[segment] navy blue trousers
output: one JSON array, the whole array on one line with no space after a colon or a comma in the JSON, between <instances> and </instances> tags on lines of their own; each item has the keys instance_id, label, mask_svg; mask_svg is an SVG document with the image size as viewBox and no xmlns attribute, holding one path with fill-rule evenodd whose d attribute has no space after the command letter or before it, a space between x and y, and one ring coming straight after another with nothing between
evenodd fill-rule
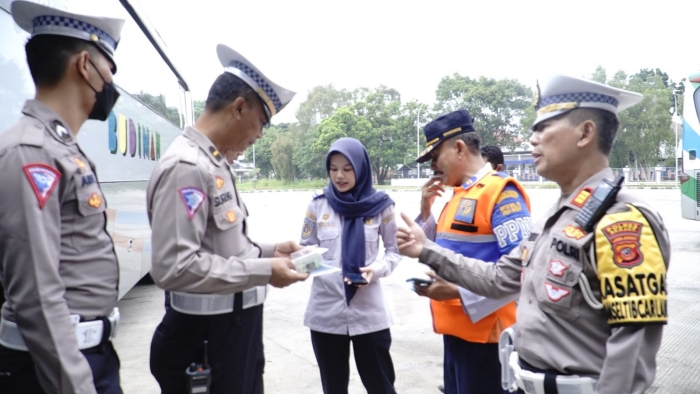
<instances>
[{"instance_id":1,"label":"navy blue trousers","mask_svg":"<svg viewBox=\"0 0 700 394\"><path fill-rule=\"evenodd\" d=\"M320 371L324 394L348 394L350 343L352 342L356 365L362 382L368 394L396 394L394 386L395 374L392 360L389 351L391 344L391 337L389 328L381 331L355 336L328 334L311 330L311 338L314 351Z\"/></svg>"},{"instance_id":2,"label":"navy blue trousers","mask_svg":"<svg viewBox=\"0 0 700 394\"><path fill-rule=\"evenodd\" d=\"M44 394L36 375L35 365L29 352L14 350L0 346L0 393L15 394ZM110 341L103 345L81 351L89 364L93 374L93 379L97 393L102 394L122 394L119 375L120 361Z\"/></svg>"},{"instance_id":3,"label":"navy blue trousers","mask_svg":"<svg viewBox=\"0 0 700 394\"><path fill-rule=\"evenodd\" d=\"M159 384L163 394L187 394L186 368L192 363L203 363L204 340L208 340L208 359L211 369L211 394L260 394L264 392L263 382L264 358L262 337L263 321L263 305L240 310L240 297L236 297L236 311L224 314L201 316L183 314L167 307L166 314L154 334L151 345L150 364L151 372Z\"/></svg>"},{"instance_id":4,"label":"navy blue trousers","mask_svg":"<svg viewBox=\"0 0 700 394\"><path fill-rule=\"evenodd\" d=\"M509 394L501 388L501 367L498 355L498 344L492 344L472 343L450 335L443 335L444 345L444 380L445 394Z\"/></svg>"}]
</instances>

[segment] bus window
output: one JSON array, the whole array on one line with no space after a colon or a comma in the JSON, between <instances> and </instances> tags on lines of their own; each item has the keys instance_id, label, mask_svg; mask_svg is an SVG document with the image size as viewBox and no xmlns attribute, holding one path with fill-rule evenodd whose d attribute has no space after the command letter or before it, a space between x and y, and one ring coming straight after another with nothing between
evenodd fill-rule
<instances>
[{"instance_id":1,"label":"bus window","mask_svg":"<svg viewBox=\"0 0 700 394\"><path fill-rule=\"evenodd\" d=\"M9 1L2 0L0 12L0 56L0 107L3 116L0 116L0 132L10 128L20 117L24 101L33 97L35 92L34 86L27 66L24 47L29 35L17 26L9 13Z\"/></svg>"},{"instance_id":2,"label":"bus window","mask_svg":"<svg viewBox=\"0 0 700 394\"><path fill-rule=\"evenodd\" d=\"M118 47L115 54L118 71L114 78L115 83L122 89L176 126L181 128L180 99L180 91L177 78L167 65L136 23L128 14L118 1L70 0L69 4L74 12L107 16L121 18L126 20Z\"/></svg>"},{"instance_id":3,"label":"bus window","mask_svg":"<svg viewBox=\"0 0 700 394\"><path fill-rule=\"evenodd\" d=\"M183 120L180 111L181 93L176 77L135 23L117 1L97 2L90 0L47 0L37 2L64 9L67 2L73 12L100 15L106 15L126 19L121 38L115 57L118 65L118 72L114 78L115 83L131 95L176 126L182 127ZM12 126L21 115L21 109L25 100L32 98L35 91L33 82L27 68L24 46L30 36L15 24L9 12L11 0L0 0L0 41L0 74L3 82L0 86L0 106L5 114L13 115L0 117L0 130L5 130Z\"/></svg>"},{"instance_id":4,"label":"bus window","mask_svg":"<svg viewBox=\"0 0 700 394\"><path fill-rule=\"evenodd\" d=\"M689 160L695 160L696 158L696 150L690 150L688 151L689 155Z\"/></svg>"}]
</instances>

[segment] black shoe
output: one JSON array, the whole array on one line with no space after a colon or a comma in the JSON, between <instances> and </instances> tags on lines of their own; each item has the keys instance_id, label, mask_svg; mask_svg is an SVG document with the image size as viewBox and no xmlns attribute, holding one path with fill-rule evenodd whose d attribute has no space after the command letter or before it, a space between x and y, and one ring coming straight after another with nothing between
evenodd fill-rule
<instances>
[{"instance_id":1,"label":"black shoe","mask_svg":"<svg viewBox=\"0 0 700 394\"><path fill-rule=\"evenodd\" d=\"M445 393L445 390L443 385L439 385L438 388L438 389L441 393Z\"/></svg>"}]
</instances>

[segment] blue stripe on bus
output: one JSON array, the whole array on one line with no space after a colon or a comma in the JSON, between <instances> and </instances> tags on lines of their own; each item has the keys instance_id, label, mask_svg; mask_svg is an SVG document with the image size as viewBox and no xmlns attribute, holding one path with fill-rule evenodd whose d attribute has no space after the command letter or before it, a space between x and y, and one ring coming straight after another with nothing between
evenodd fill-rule
<instances>
[{"instance_id":1,"label":"blue stripe on bus","mask_svg":"<svg viewBox=\"0 0 700 394\"><path fill-rule=\"evenodd\" d=\"M695 130L686 122L688 121L683 120L683 140L682 147L684 151L688 151L693 149L700 150L700 134L700 130Z\"/></svg>"}]
</instances>

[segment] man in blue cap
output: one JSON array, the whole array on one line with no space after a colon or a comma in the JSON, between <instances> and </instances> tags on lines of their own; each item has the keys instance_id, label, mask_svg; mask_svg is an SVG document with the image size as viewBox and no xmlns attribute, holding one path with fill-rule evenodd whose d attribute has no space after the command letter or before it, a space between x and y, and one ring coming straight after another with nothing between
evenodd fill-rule
<instances>
[{"instance_id":1,"label":"man in blue cap","mask_svg":"<svg viewBox=\"0 0 700 394\"><path fill-rule=\"evenodd\" d=\"M78 146L76 135L87 119L106 120L119 95L111 80L116 69L114 56L124 20L75 14L25 1L15 1L10 6L15 23L32 35L25 47L28 66L37 89L35 99L26 102L22 111L25 115L0 137L0 276L6 297L0 322L0 393L122 393L119 382L119 360L111 342L116 332L119 316L117 308L118 264L112 240L106 230L106 204L95 174L95 167Z\"/></svg>"},{"instance_id":2,"label":"man in blue cap","mask_svg":"<svg viewBox=\"0 0 700 394\"><path fill-rule=\"evenodd\" d=\"M558 183L562 195L541 221L533 226L530 236L509 254L493 264L480 261L476 255L459 255L426 239L419 226L403 214L409 228L399 228L398 239L401 252L429 265L445 278L484 296L499 297L520 293L515 330L507 330L503 337L504 387L528 394L577 393L613 394L625 393L644 394L655 378L656 360L667 318L666 274L670 258L670 242L662 218L633 193L621 187L622 178L614 179L608 160L619 125L617 114L642 100L642 95L584 79L556 74L538 85L534 101L537 114L530 138L538 174ZM512 339L516 351L507 355Z\"/></svg>"},{"instance_id":3,"label":"man in blue cap","mask_svg":"<svg viewBox=\"0 0 700 394\"><path fill-rule=\"evenodd\" d=\"M427 144L425 152L416 160L421 163L430 160L434 176L422 188L421 215L416 219L431 239L439 245L464 255L475 255L486 261L495 262L529 236L530 224L529 201L526 193L517 181L503 173L495 171L483 157L480 148L480 137L474 128L472 118L466 110L458 110L437 118L424 127ZM415 288L418 294L430 298L434 331L444 336L444 392L448 394L501 394L500 367L498 360L498 339L503 330L515 323L515 305L512 297L492 300L476 295L429 272L435 281L431 286ZM444 208L438 220L430 212L435 198L445 191L444 186L453 187L453 196Z\"/></svg>"},{"instance_id":4,"label":"man in blue cap","mask_svg":"<svg viewBox=\"0 0 700 394\"><path fill-rule=\"evenodd\" d=\"M206 389L197 385L211 378L209 394L263 394L263 373L265 361L262 340L263 308L268 286L284 287L307 278L308 274L297 273L289 255L301 247L292 241L273 244L256 243L247 234L248 212L238 192L229 162L259 139L271 118L287 105L295 93L274 83L248 60L230 47L220 44L217 53L224 70L211 86L203 112L194 126L187 127L162 156L149 182L147 193L148 216L152 229L152 277L157 285L168 292L166 314L156 330L151 344L150 367L163 393L191 393ZM193 377L199 372L204 375L200 380Z\"/></svg>"}]
</instances>

